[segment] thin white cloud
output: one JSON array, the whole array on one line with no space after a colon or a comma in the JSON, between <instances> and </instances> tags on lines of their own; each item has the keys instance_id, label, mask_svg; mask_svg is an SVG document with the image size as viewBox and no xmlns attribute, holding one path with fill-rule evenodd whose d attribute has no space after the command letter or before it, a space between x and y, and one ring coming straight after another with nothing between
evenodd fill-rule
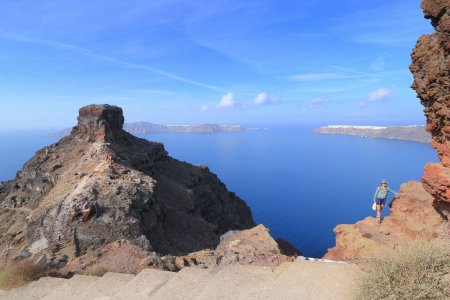
<instances>
[{"instance_id":1,"label":"thin white cloud","mask_svg":"<svg viewBox=\"0 0 450 300\"><path fill-rule=\"evenodd\" d=\"M344 72L353 74L360 75L359 77L374 77L375 75L376 74L364 72L352 70L352 69L342 67L335 65L330 65L330 67L331 67Z\"/></svg>"},{"instance_id":2,"label":"thin white cloud","mask_svg":"<svg viewBox=\"0 0 450 300\"><path fill-rule=\"evenodd\" d=\"M328 102L328 101L322 98L315 98L311 100L310 100L308 104L308 107L311 108L318 107L316 106L327 104Z\"/></svg>"},{"instance_id":3,"label":"thin white cloud","mask_svg":"<svg viewBox=\"0 0 450 300\"><path fill-rule=\"evenodd\" d=\"M216 107L219 110L228 108L232 108L237 106L237 102L235 98L233 93L230 92L222 96L222 97L219 103Z\"/></svg>"},{"instance_id":4,"label":"thin white cloud","mask_svg":"<svg viewBox=\"0 0 450 300\"><path fill-rule=\"evenodd\" d=\"M201 112L206 112L210 111L210 107L207 105L205 105L200 108Z\"/></svg>"},{"instance_id":5,"label":"thin white cloud","mask_svg":"<svg viewBox=\"0 0 450 300\"><path fill-rule=\"evenodd\" d=\"M297 74L290 77L292 80L297 81L321 81L326 80L337 79L341 78L341 75L337 73L305 73L303 74Z\"/></svg>"},{"instance_id":6,"label":"thin white cloud","mask_svg":"<svg viewBox=\"0 0 450 300\"><path fill-rule=\"evenodd\" d=\"M352 85L349 85L345 86L334 87L318 88L306 88L296 89L293 91L298 92L304 92L323 93L335 93L344 92L355 88L356 87Z\"/></svg>"},{"instance_id":7,"label":"thin white cloud","mask_svg":"<svg viewBox=\"0 0 450 300\"><path fill-rule=\"evenodd\" d=\"M374 102L381 102L386 100L392 95L396 92L397 89L395 88L380 88L376 90L369 93L367 97L369 101Z\"/></svg>"},{"instance_id":8,"label":"thin white cloud","mask_svg":"<svg viewBox=\"0 0 450 300\"><path fill-rule=\"evenodd\" d=\"M19 35L0 31L0 37L6 39L13 40L18 42L41 45L75 53L100 60L106 61L132 69L142 70L152 72L173 80L186 83L192 85L197 86L216 91L221 91L217 87L204 83L192 80L166 71L161 69L152 67L147 65L139 64L117 59L106 55L99 54L89 49L76 46L56 41Z\"/></svg>"},{"instance_id":9,"label":"thin white cloud","mask_svg":"<svg viewBox=\"0 0 450 300\"><path fill-rule=\"evenodd\" d=\"M383 55L379 55L381 56L376 57L374 61L372 62L370 66L373 71L377 72L382 71L386 63L385 60L385 56Z\"/></svg>"},{"instance_id":10,"label":"thin white cloud","mask_svg":"<svg viewBox=\"0 0 450 300\"><path fill-rule=\"evenodd\" d=\"M259 93L254 100L254 104L257 105L266 105L272 103L273 101L266 92L261 92L263 93Z\"/></svg>"},{"instance_id":11,"label":"thin white cloud","mask_svg":"<svg viewBox=\"0 0 450 300\"><path fill-rule=\"evenodd\" d=\"M420 34L416 35L411 34L411 35L391 35L385 32L379 33L361 34L351 38L352 42L363 44L387 44L391 45L396 44L405 44L410 43L415 41Z\"/></svg>"},{"instance_id":12,"label":"thin white cloud","mask_svg":"<svg viewBox=\"0 0 450 300\"><path fill-rule=\"evenodd\" d=\"M377 76L375 74L360 72L332 65L329 66L336 69L342 72L337 72L311 73L297 74L289 77L292 81L307 82L327 81L334 80L358 79L360 78L373 77Z\"/></svg>"},{"instance_id":13,"label":"thin white cloud","mask_svg":"<svg viewBox=\"0 0 450 300\"><path fill-rule=\"evenodd\" d=\"M365 101L359 101L357 104L358 107L363 107L367 106L367 102Z\"/></svg>"},{"instance_id":14,"label":"thin white cloud","mask_svg":"<svg viewBox=\"0 0 450 300\"><path fill-rule=\"evenodd\" d=\"M145 95L149 94L164 95L173 95L173 92L166 91L162 90L148 89L126 89L123 91L135 94L140 94Z\"/></svg>"},{"instance_id":15,"label":"thin white cloud","mask_svg":"<svg viewBox=\"0 0 450 300\"><path fill-rule=\"evenodd\" d=\"M351 77L351 78L372 79L385 79L389 80L395 77L396 79L400 74L404 73L408 73L411 72L407 69L401 69L388 71L376 72L364 72L351 69L335 65L328 65L331 67L335 69L346 73L355 74L355 77Z\"/></svg>"}]
</instances>

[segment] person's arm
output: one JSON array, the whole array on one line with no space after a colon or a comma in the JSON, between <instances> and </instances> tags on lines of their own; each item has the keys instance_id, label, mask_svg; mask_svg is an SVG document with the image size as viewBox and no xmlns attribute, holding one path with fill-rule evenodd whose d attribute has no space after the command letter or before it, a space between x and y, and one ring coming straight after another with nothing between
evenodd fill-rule
<instances>
[{"instance_id":1,"label":"person's arm","mask_svg":"<svg viewBox=\"0 0 450 300\"><path fill-rule=\"evenodd\" d=\"M373 202L377 201L376 200L376 197L378 193L380 187L377 187L376 191L373 197Z\"/></svg>"},{"instance_id":2,"label":"person's arm","mask_svg":"<svg viewBox=\"0 0 450 300\"><path fill-rule=\"evenodd\" d=\"M398 198L398 193L395 191L388 187L387 186L388 191L394 194L396 198L397 196Z\"/></svg>"},{"instance_id":3,"label":"person's arm","mask_svg":"<svg viewBox=\"0 0 450 300\"><path fill-rule=\"evenodd\" d=\"M389 206L391 209L394 202L396 199L397 196L398 198L398 194L397 192L393 190L388 187L388 191L393 193L395 195L394 197L389 204Z\"/></svg>"}]
</instances>

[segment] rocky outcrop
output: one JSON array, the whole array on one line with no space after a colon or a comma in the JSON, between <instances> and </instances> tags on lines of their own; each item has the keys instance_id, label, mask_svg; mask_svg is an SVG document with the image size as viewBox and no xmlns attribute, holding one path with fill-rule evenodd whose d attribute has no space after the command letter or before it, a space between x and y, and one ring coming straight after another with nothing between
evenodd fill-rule
<instances>
[{"instance_id":1,"label":"rocky outcrop","mask_svg":"<svg viewBox=\"0 0 450 300\"><path fill-rule=\"evenodd\" d=\"M427 122L426 130L431 133L432 137L431 145L437 150L440 162L427 164L422 179L422 183L412 182L403 184L400 190L400 196L392 205L390 216L386 217L382 225L378 226L373 218L369 217L352 225L340 225L335 228L336 238L336 246L328 250L325 258L336 259L350 259L357 258L367 253L380 250L384 247L394 248L400 244L409 242L420 238L428 241L435 240L450 240L450 226L449 222L450 208L450 0L424 0L421 4L425 17L430 19L435 29L434 34L421 36L412 54L412 62L410 69L414 76L412 87L416 92L422 103Z\"/></svg>"},{"instance_id":2,"label":"rocky outcrop","mask_svg":"<svg viewBox=\"0 0 450 300\"><path fill-rule=\"evenodd\" d=\"M300 251L285 240L280 241L273 239L264 225L261 224L250 229L244 230L231 230L220 237L220 242L215 249L205 249L184 255L165 255L158 253L146 251L126 240L119 240L108 244L104 247L72 259L57 271L61 274L82 274L88 272L91 267L95 265L101 266L112 272L119 272L136 274L145 268L151 267L157 269L172 271L178 271L186 267L195 267L205 269L228 265L248 265L268 267L274 268L285 262L294 261L297 256L301 255Z\"/></svg>"},{"instance_id":3,"label":"rocky outcrop","mask_svg":"<svg viewBox=\"0 0 450 300\"><path fill-rule=\"evenodd\" d=\"M426 190L435 197L437 201L441 201L450 202L450 177L449 173L450 163L450 46L450 0L444 0L436 1L424 0L421 6L424 11L425 17L431 19L432 24L435 28L434 34L422 36L417 43L417 45L412 54L412 63L410 68L414 76L414 82L412 86L416 91L422 103L427 121L427 130L433 135L432 146L437 149L440 160L440 164L431 164L426 167L425 172L422 179L425 185Z\"/></svg>"},{"instance_id":4,"label":"rocky outcrop","mask_svg":"<svg viewBox=\"0 0 450 300\"><path fill-rule=\"evenodd\" d=\"M390 216L384 218L382 225L377 225L377 220L373 217L368 217L354 224L350 224L338 225L334 230L336 237L336 246L328 250L324 258L335 260L350 260L381 251L385 248L394 248L400 245L412 242L417 239L428 240L448 240L450 236L450 228L446 219L433 205L434 199L423 187L419 182L412 181L402 184L399 192L400 196L393 201L390 211Z\"/></svg>"},{"instance_id":5,"label":"rocky outcrop","mask_svg":"<svg viewBox=\"0 0 450 300\"><path fill-rule=\"evenodd\" d=\"M414 76L414 81L412 87L416 92L422 103L427 122L427 129L432 135L432 146L437 149L440 160L440 164L428 164L425 168L425 172L422 178L425 188L435 199L434 203L436 208L444 208L443 202L450 202L450 0L424 0L421 4L425 17L430 19L435 29L434 34L422 36L418 41L412 55L412 62L410 69ZM442 209L443 213L448 214L450 210Z\"/></svg>"},{"instance_id":6,"label":"rocky outcrop","mask_svg":"<svg viewBox=\"0 0 450 300\"><path fill-rule=\"evenodd\" d=\"M215 252L216 257L218 257L219 262L223 264L232 264L236 263L250 265L270 266L274 267L286 261L292 261L293 257L302 254L298 250L294 248L293 253L287 253L283 251L287 247L293 247L287 242L288 246L283 247L285 244L278 242L272 238L267 228L262 225L258 225L257 227L232 234L224 239L218 246ZM291 254L292 256L286 256L285 254Z\"/></svg>"},{"instance_id":7,"label":"rocky outcrop","mask_svg":"<svg viewBox=\"0 0 450 300\"><path fill-rule=\"evenodd\" d=\"M162 144L134 137L122 129L124 118L121 108L108 105L90 105L80 109L78 120L70 135L36 153L17 174L16 178L0 185L0 256L3 262L40 257L42 261L58 266L63 266L77 257L89 256L94 257L115 253L125 245L136 248L135 255L143 260L151 253L156 253L158 257L166 255L177 256L205 249L213 249L219 244L221 235L231 230L243 230L255 226L249 207L233 193L205 166L196 166L176 160L168 155Z\"/></svg>"},{"instance_id":8,"label":"rocky outcrop","mask_svg":"<svg viewBox=\"0 0 450 300\"><path fill-rule=\"evenodd\" d=\"M180 269L184 267L199 266L203 268L207 268L219 265L229 265L236 264L245 265L264 266L274 268L285 262L292 261L302 253L286 240L282 239L273 239L268 230L264 225L261 224L253 228L247 230L237 231L230 231L221 236L221 241L215 250L200 251L181 257L177 257L175 261L175 268Z\"/></svg>"},{"instance_id":9,"label":"rocky outcrop","mask_svg":"<svg viewBox=\"0 0 450 300\"><path fill-rule=\"evenodd\" d=\"M420 125L402 126L366 126L344 125L328 125L315 129L314 132L322 134L328 134L351 135L374 138L397 140L402 140L418 142L429 143L431 139L431 135L425 130L425 126Z\"/></svg>"}]
</instances>

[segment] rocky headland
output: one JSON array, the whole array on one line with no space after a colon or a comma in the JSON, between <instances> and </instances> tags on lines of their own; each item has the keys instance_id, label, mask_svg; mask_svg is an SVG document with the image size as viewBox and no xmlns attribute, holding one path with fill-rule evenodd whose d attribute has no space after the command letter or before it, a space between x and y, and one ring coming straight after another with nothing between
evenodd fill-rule
<instances>
[{"instance_id":1,"label":"rocky headland","mask_svg":"<svg viewBox=\"0 0 450 300\"><path fill-rule=\"evenodd\" d=\"M328 125L315 129L314 132L322 134L329 134L352 135L363 137L377 138L399 140L413 141L417 142L428 143L431 141L431 135L425 130L425 126L421 125L401 126L367 126L345 125Z\"/></svg>"},{"instance_id":2,"label":"rocky headland","mask_svg":"<svg viewBox=\"0 0 450 300\"><path fill-rule=\"evenodd\" d=\"M134 135L146 134L161 133L194 133L198 134L211 133L219 133L223 132L227 133L234 132L240 132L248 130L248 129L239 125L206 124L194 125L166 125L158 124L147 122L132 122L128 123L123 123L123 130ZM71 129L69 128L58 132L52 133L52 136L61 137L71 134Z\"/></svg>"},{"instance_id":3,"label":"rocky headland","mask_svg":"<svg viewBox=\"0 0 450 300\"><path fill-rule=\"evenodd\" d=\"M197 166L171 158L162 144L138 138L123 130L124 118L121 108L109 105L90 105L80 109L77 124L68 136L36 153L17 174L16 178L0 185L0 260L2 264L26 260L33 260L43 265L54 267L62 271L82 273L85 268L100 262L111 271L135 273L146 267L174 270L193 265L205 268L223 263L240 263L274 265L293 259L282 253L294 254L285 242L277 243L262 225L256 227L250 209L243 200L227 190L226 186L205 166Z\"/></svg>"},{"instance_id":4,"label":"rocky headland","mask_svg":"<svg viewBox=\"0 0 450 300\"><path fill-rule=\"evenodd\" d=\"M382 251L385 247L392 248L420 239L427 241L450 241L450 225L449 221L450 211L450 75L450 0L424 0L421 4L425 18L430 19L436 31L432 34L420 37L412 54L412 61L410 69L414 76L413 86L424 108L427 123L426 129L432 136L431 145L437 150L440 162L427 164L421 182L409 182L402 185L400 189L400 195L392 204L390 214L379 227L374 218L370 217L351 225L340 225L335 228L336 238L336 246L328 250L325 258L351 260L369 253Z\"/></svg>"}]
</instances>

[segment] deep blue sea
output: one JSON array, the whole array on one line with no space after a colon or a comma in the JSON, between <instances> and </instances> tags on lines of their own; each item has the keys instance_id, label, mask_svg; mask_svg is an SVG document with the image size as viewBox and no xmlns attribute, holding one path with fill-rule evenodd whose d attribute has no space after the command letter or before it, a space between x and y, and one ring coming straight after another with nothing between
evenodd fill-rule
<instances>
[{"instance_id":1,"label":"deep blue sea","mask_svg":"<svg viewBox=\"0 0 450 300\"><path fill-rule=\"evenodd\" d=\"M156 134L141 136L148 139L163 142L170 155L178 159L192 163L208 165L211 171L217 174L230 190L246 201L251 208L255 221L269 228L273 236L287 238L307 256L320 257L335 243L333 228L338 224L355 222L373 213L371 207L373 194L380 180L386 178L391 188L398 190L401 183L412 180L419 180L425 163L438 160L435 151L427 144L411 142L364 138L351 136L314 134L311 127L304 126L270 128L265 130L236 133L202 134L184 134L180 133ZM39 149L58 140L45 132L0 132L0 181L11 179L27 160Z\"/></svg>"}]
</instances>

